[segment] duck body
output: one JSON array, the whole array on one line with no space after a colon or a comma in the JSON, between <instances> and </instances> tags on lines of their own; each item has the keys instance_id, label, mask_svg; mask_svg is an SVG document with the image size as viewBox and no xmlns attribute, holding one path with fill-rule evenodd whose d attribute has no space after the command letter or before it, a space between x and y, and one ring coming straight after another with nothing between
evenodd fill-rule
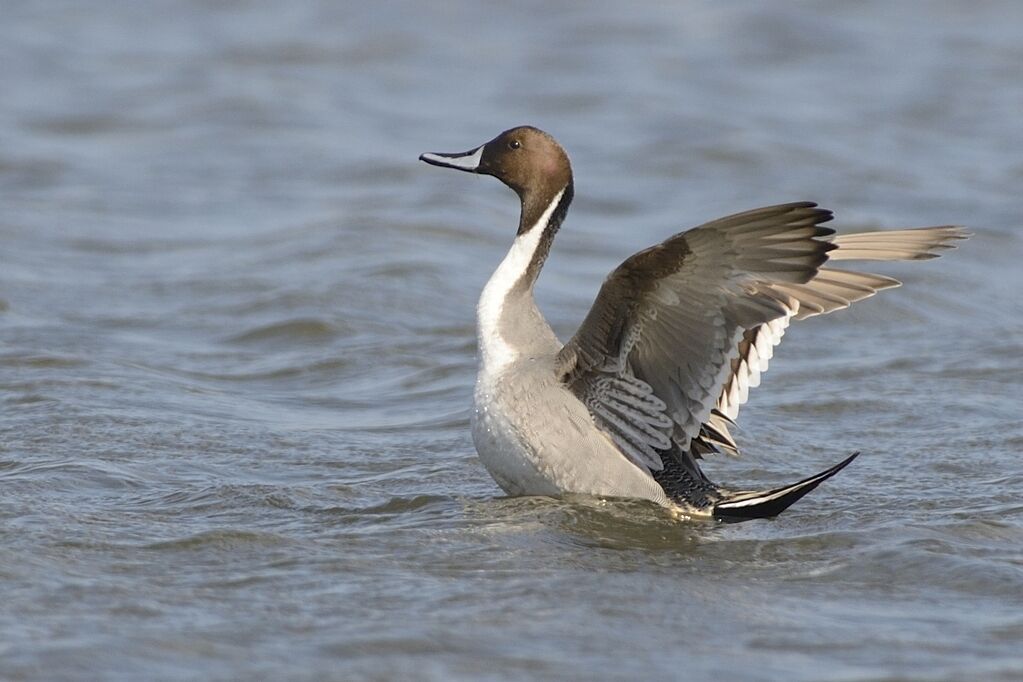
<instances>
[{"instance_id":1,"label":"duck body","mask_svg":"<svg viewBox=\"0 0 1023 682\"><path fill-rule=\"evenodd\" d=\"M712 483L697 465L700 458L714 452L739 452L727 429L767 365L789 321L837 310L899 282L887 277L821 267L831 259L906 260L928 258L966 234L954 226L830 237L834 231L819 226L832 215L809 202L779 205L738 214L689 230L630 257L608 276L590 312L574 338L562 345L536 305L532 289L574 194L568 155L547 133L525 126L508 130L482 146L461 154L425 154L420 157L429 164L495 176L518 193L521 205L520 223L513 245L484 288L477 309L478 373L474 393L472 436L481 462L508 495L585 495L648 500L690 515L739 520L776 515L849 463L856 455L797 483L770 490L737 491Z\"/></svg>"},{"instance_id":2,"label":"duck body","mask_svg":"<svg viewBox=\"0 0 1023 682\"><path fill-rule=\"evenodd\" d=\"M558 349L552 353L523 355L500 368L490 368L481 363L474 393L472 437L481 461L501 488L510 495L538 495L555 496L571 493L609 497L642 498L666 505L669 501L664 491L651 476L625 458L610 439L593 427L592 417L582 402L570 395L552 401L536 401L537 396L560 396L563 389L556 376L554 359Z\"/></svg>"}]
</instances>

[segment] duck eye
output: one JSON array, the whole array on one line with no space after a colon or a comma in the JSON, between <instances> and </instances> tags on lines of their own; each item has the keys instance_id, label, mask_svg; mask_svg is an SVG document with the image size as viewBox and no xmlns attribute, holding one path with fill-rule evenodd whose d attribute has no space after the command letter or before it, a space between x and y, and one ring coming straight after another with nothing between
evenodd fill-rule
<instances>
[{"instance_id":1,"label":"duck eye","mask_svg":"<svg viewBox=\"0 0 1023 682\"><path fill-rule=\"evenodd\" d=\"M515 149L519 149L521 147L521 143L517 140L513 140L508 143L509 148L515 150Z\"/></svg>"}]
</instances>

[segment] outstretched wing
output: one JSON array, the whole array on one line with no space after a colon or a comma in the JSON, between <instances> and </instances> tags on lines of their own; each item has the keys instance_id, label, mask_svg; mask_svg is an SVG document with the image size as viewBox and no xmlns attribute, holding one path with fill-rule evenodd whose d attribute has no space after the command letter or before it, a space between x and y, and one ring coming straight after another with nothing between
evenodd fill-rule
<instances>
[{"instance_id":1,"label":"outstretched wing","mask_svg":"<svg viewBox=\"0 0 1023 682\"><path fill-rule=\"evenodd\" d=\"M658 451L673 443L684 453L703 430L717 404L728 379L734 374L733 361L739 357L739 344L747 332L772 321L789 317L797 303L776 285L799 286L812 281L835 245L823 239L834 231L820 225L832 218L832 213L807 201L763 208L719 219L675 236L626 260L608 277L583 324L559 355L559 371L563 381L588 407L595 421L633 462L655 472L663 467Z\"/></svg>"},{"instance_id":2,"label":"outstretched wing","mask_svg":"<svg viewBox=\"0 0 1023 682\"><path fill-rule=\"evenodd\" d=\"M738 449L728 430L729 424L738 417L739 407L747 401L749 389L757 387L791 319L800 320L846 308L853 303L867 298L884 289L900 286L899 280L881 275L821 267L814 278L804 284L782 283L770 285L773 290L789 296L794 304L787 315L746 331L739 343L737 356L732 360L731 370L715 408L693 448L697 455L718 449L735 454ZM954 248L954 242L968 236L965 230L953 225L902 230L836 235L827 239L837 248L828 253L828 261L855 260L888 261L921 260L939 257L941 250Z\"/></svg>"}]
</instances>

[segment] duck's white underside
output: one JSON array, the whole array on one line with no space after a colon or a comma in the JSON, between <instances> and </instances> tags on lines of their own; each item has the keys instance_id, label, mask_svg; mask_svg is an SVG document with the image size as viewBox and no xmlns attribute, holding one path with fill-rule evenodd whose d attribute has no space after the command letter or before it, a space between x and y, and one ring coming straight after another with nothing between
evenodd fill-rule
<instances>
[{"instance_id":1,"label":"duck's white underside","mask_svg":"<svg viewBox=\"0 0 1023 682\"><path fill-rule=\"evenodd\" d=\"M536 225L515 239L509 251L484 287L477 306L478 372L475 390L472 429L474 443L484 466L504 491L513 495L533 494L540 495L555 495L562 492L545 477L531 450L517 434L513 421L506 415L507 408L498 398L506 393L502 376L520 355L499 333L501 315L510 290L523 274L531 261L540 241L543 229L561 198L563 191L551 203Z\"/></svg>"}]
</instances>

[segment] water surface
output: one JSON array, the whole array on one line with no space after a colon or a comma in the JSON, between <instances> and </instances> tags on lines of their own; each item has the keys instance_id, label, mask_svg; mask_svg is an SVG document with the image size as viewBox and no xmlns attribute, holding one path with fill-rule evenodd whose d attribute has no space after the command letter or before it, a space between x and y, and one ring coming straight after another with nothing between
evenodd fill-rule
<instances>
[{"instance_id":1,"label":"water surface","mask_svg":"<svg viewBox=\"0 0 1023 682\"><path fill-rule=\"evenodd\" d=\"M905 4L822 1L783 7L716 3L334 3L74 2L11 3L0 26L0 650L3 679L571 679L902 680L1023 679L1023 389L1022 298L1023 11L1013 2ZM547 128L566 145L575 163L577 199L538 288L541 304L563 338L581 321L605 273L630 253L704 220L764 204L811 199L837 211L843 230L963 223L976 237L941 261L880 266L907 285L839 314L794 325L741 419L744 459L710 461L706 468L720 481L765 486L793 480L861 450L857 463L778 519L739 525L685 524L646 504L503 498L476 458L468 431L475 348L473 309L479 290L511 242L517 210L512 194L491 179L444 172L415 161L420 152L468 149L521 122Z\"/></svg>"}]
</instances>

